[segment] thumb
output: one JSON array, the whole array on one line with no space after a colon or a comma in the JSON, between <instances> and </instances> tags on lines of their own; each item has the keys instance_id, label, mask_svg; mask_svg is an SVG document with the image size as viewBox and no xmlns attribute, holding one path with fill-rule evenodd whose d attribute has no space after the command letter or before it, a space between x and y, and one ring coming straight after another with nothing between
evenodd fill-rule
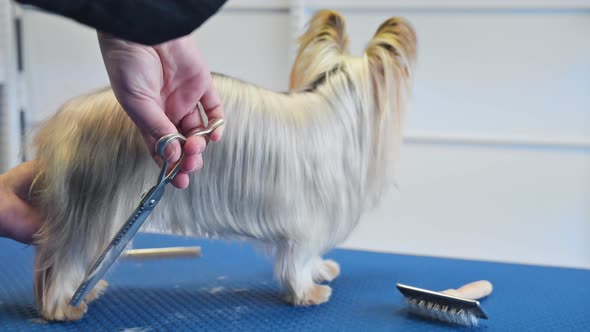
<instances>
[{"instance_id":1,"label":"thumb","mask_svg":"<svg viewBox=\"0 0 590 332\"><path fill-rule=\"evenodd\" d=\"M36 175L38 170L38 162L35 160L31 160L22 163L16 166L4 174L8 188L18 195L22 200L29 201L29 191Z\"/></svg>"}]
</instances>

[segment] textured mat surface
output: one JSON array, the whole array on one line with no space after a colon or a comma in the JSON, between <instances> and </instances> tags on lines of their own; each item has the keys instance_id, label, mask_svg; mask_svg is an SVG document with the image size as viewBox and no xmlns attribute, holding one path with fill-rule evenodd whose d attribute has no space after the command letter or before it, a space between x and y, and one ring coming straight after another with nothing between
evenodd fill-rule
<instances>
[{"instance_id":1,"label":"textured mat surface","mask_svg":"<svg viewBox=\"0 0 590 332\"><path fill-rule=\"evenodd\" d=\"M503 264L339 250L332 251L328 256L338 261L342 268L342 275L332 283L333 294L330 302L321 306L305 308L291 307L280 300L277 283L272 279L272 261L248 244L194 240L161 235L137 234L134 248L189 245L201 245L203 257L160 260L121 260L108 273L109 288L103 297L90 305L89 311L82 321L71 323L44 323L39 321L32 298L32 270L33 248L0 238L0 331L217 331L433 331L456 330L456 327L416 318L406 312L403 298L394 286L396 282L437 290L441 290L479 279L488 279L495 285L494 293L481 303L491 319L481 321L480 326L472 330L499 331L590 331L590 271Z\"/></svg>"}]
</instances>

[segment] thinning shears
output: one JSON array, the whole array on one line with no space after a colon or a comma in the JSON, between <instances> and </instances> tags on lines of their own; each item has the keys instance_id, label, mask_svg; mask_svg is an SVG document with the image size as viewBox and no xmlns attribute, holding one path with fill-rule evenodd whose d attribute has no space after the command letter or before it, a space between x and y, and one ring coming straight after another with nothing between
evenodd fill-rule
<instances>
[{"instance_id":1,"label":"thinning shears","mask_svg":"<svg viewBox=\"0 0 590 332\"><path fill-rule=\"evenodd\" d=\"M69 304L75 307L85 298L120 255L130 241L144 223L164 195L166 185L172 181L180 169L181 164L180 159L170 172L168 172L169 164L163 154L165 147L171 142L175 140L185 142L187 137L196 136L205 136L206 138L217 128L223 124L223 119L217 119L208 123L207 128L199 128L189 133L186 137L178 133L166 135L159 139L156 145L156 154L161 158L163 162L156 184L149 189L143 196L139 204L131 214L125 223L113 238L111 242L94 263L92 267L87 273L84 280L72 297Z\"/></svg>"}]
</instances>

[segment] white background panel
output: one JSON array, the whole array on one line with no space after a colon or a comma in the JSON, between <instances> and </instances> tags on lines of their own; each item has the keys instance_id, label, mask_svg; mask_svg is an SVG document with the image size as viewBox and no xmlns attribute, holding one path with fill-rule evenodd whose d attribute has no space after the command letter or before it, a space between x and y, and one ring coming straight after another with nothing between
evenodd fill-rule
<instances>
[{"instance_id":1,"label":"white background panel","mask_svg":"<svg viewBox=\"0 0 590 332\"><path fill-rule=\"evenodd\" d=\"M528 137L546 140L552 138L590 141L590 37L590 16L587 12L564 11L505 11L461 10L455 11L393 10L386 12L345 10L351 40L351 53L360 54L379 23L391 16L401 16L413 23L419 38L419 53L415 87L414 110L408 117L408 132L450 133L457 135Z\"/></svg>"},{"instance_id":2,"label":"white background panel","mask_svg":"<svg viewBox=\"0 0 590 332\"><path fill-rule=\"evenodd\" d=\"M413 109L408 116L407 136L398 177L399 189L387 194L379 208L364 217L359 227L343 246L382 251L590 268L590 37L590 12L573 1L517 1L525 10L514 10L513 2L477 2L480 8L487 4L495 9L470 9L470 1L418 1L420 6L407 9L409 1L330 1L331 8L340 9L346 17L352 52L359 55L379 24L389 16L405 16L416 28L419 39L419 56ZM293 23L301 12L289 13L289 1L229 1L225 9L206 23L195 34L195 38L212 70L234 76L274 90L286 90L293 42ZM28 10L24 12L27 107L29 118L35 120L50 114L68 98L108 83L93 31L68 20ZM326 2L308 1L314 8ZM299 1L293 8L301 8L307 1ZM535 10L535 2L541 7L554 9ZM560 5L571 8L566 11L558 9Z\"/></svg>"}]
</instances>

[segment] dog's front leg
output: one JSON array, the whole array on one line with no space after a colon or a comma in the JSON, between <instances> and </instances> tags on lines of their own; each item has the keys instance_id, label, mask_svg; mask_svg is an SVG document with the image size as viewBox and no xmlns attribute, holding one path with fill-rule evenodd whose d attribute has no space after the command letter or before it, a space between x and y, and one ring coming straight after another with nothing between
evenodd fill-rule
<instances>
[{"instance_id":1,"label":"dog's front leg","mask_svg":"<svg viewBox=\"0 0 590 332\"><path fill-rule=\"evenodd\" d=\"M322 260L317 251L305 245L289 243L277 247L275 259L275 273L281 284L287 291L287 301L294 305L300 306L317 305L327 302L331 296L332 290L330 286L317 284L315 282L328 281L333 280L339 273L339 267L336 262L327 260Z\"/></svg>"}]
</instances>

